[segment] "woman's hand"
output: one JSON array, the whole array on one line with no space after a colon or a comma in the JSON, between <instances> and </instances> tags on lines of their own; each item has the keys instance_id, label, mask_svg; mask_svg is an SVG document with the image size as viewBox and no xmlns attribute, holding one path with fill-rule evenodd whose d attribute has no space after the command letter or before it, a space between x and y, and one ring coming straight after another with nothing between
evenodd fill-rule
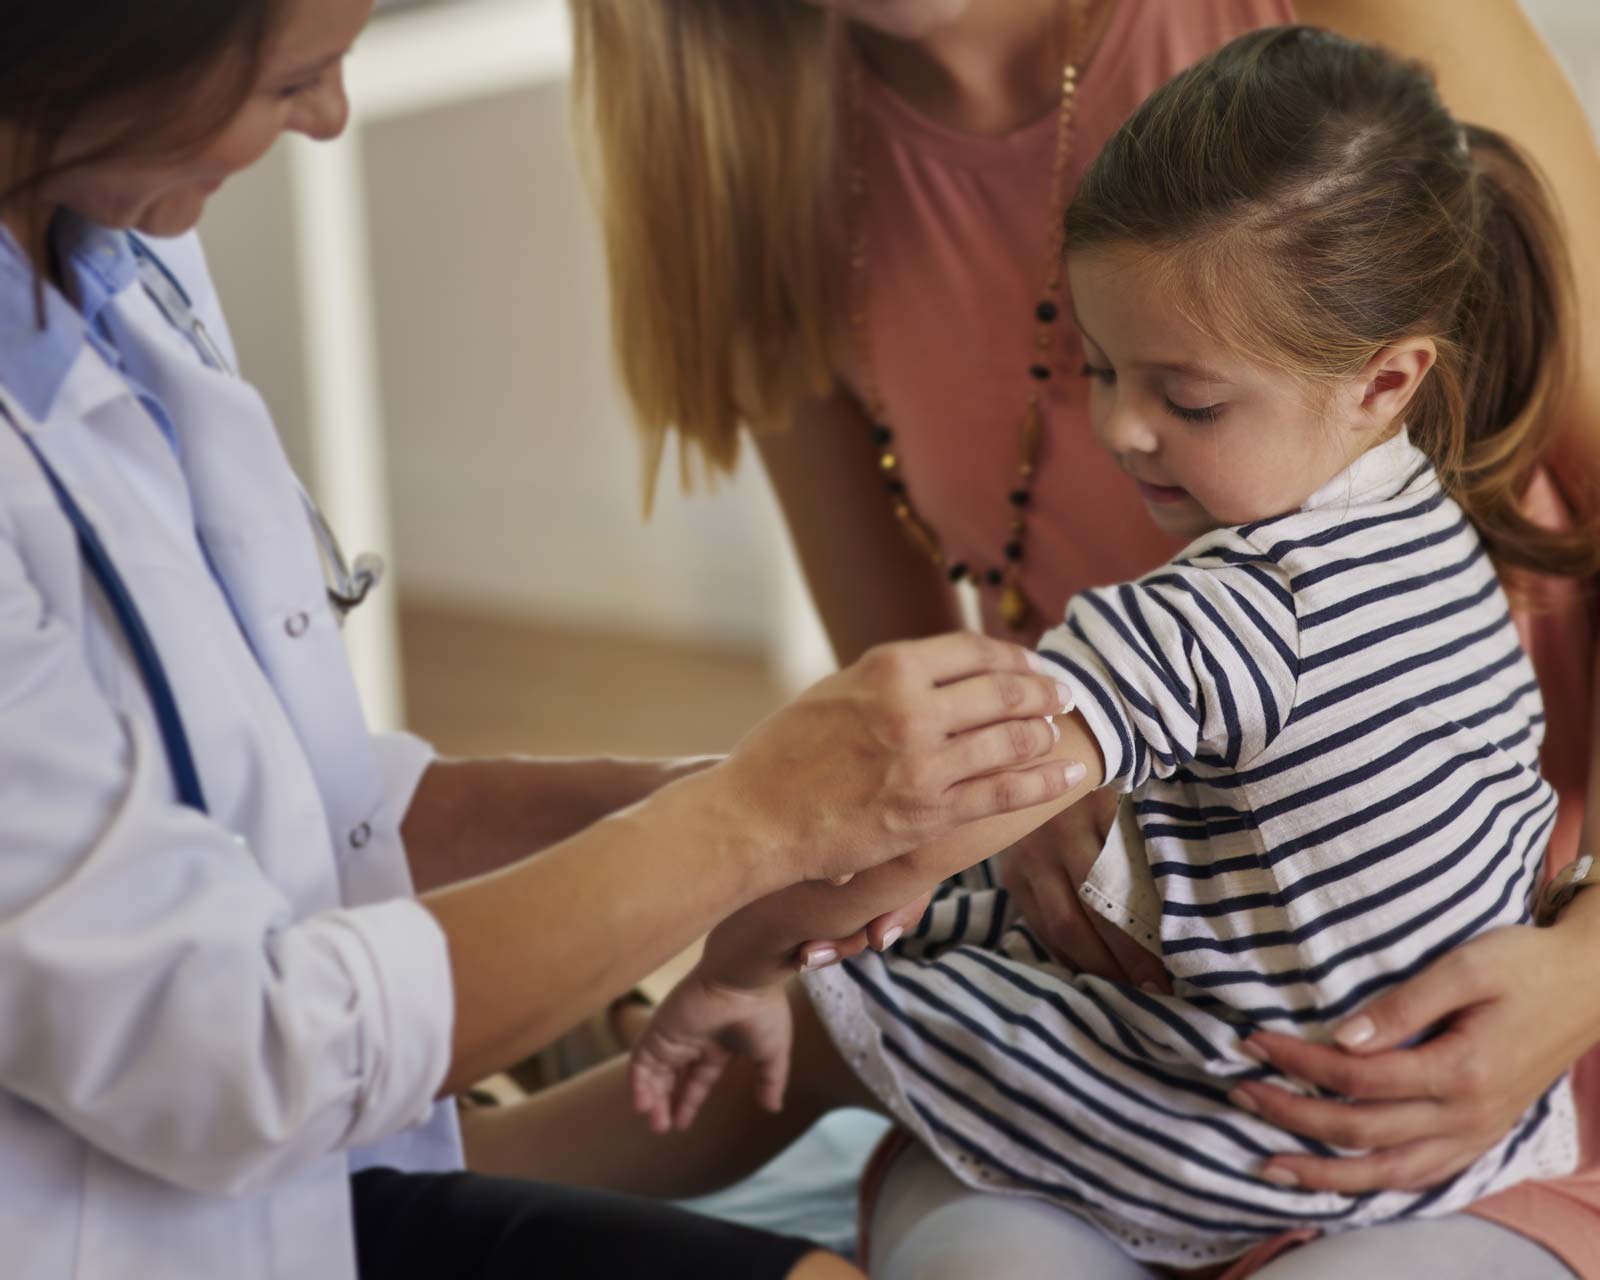
<instances>
[{"instance_id":1,"label":"woman's hand","mask_svg":"<svg viewBox=\"0 0 1600 1280\"><path fill-rule=\"evenodd\" d=\"M1272 1085L1253 1081L1234 1090L1233 1100L1293 1132L1341 1147L1364 1149L1368 1154L1341 1158L1279 1155L1266 1162L1262 1175L1280 1184L1355 1194L1384 1189L1417 1190L1437 1184L1468 1166L1504 1136L1520 1116L1597 1038L1595 999L1586 992L1589 959L1573 956L1574 946L1594 952L1592 932L1600 923L1593 918L1547 929L1513 925L1484 935L1445 955L1424 972L1375 1000L1336 1030L1337 1048L1266 1031L1250 1037L1245 1049L1289 1075L1341 1094L1347 1101L1301 1097ZM1437 1026L1443 1030L1415 1048L1397 1047ZM1585 925L1591 937L1576 936Z\"/></svg>"},{"instance_id":2,"label":"woman's hand","mask_svg":"<svg viewBox=\"0 0 1600 1280\"><path fill-rule=\"evenodd\" d=\"M1062 796L1077 779L1062 762L1040 763L1059 738L1049 718L1070 708L1071 695L1028 650L976 634L965 633L879 646L850 667L820 682L760 724L713 773L722 772L739 822L753 822L756 836L794 856L793 879L831 879L862 871L931 842L973 821L1042 804Z\"/></svg>"},{"instance_id":3,"label":"woman's hand","mask_svg":"<svg viewBox=\"0 0 1600 1280\"><path fill-rule=\"evenodd\" d=\"M1084 905L1077 892L1102 849L1115 819L1119 795L1103 790L1085 798L1023 838L1001 855L1001 881L1037 938L1060 963L1076 971L1141 986L1153 984L1166 991L1170 985L1163 963L1118 927Z\"/></svg>"}]
</instances>

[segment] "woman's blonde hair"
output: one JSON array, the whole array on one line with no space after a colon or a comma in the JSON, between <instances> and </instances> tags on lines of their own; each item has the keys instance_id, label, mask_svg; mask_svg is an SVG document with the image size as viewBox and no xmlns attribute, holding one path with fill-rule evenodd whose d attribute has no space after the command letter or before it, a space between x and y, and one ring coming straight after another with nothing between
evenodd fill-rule
<instances>
[{"instance_id":1,"label":"woman's blonde hair","mask_svg":"<svg viewBox=\"0 0 1600 1280\"><path fill-rule=\"evenodd\" d=\"M737 458L741 424L779 423L799 396L828 386L832 296L827 226L835 175L833 23L817 8L794 0L572 0L579 135L601 215L609 275L614 347L622 381L644 436L647 496L653 486L669 435L679 433L685 482L696 453L715 469L730 469Z\"/></svg>"}]
</instances>

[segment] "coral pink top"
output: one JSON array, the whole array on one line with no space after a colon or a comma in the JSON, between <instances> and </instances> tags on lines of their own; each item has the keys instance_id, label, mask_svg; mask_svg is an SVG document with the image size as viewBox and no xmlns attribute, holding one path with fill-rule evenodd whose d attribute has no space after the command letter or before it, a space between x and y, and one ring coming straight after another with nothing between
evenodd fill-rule
<instances>
[{"instance_id":1,"label":"coral pink top","mask_svg":"<svg viewBox=\"0 0 1600 1280\"><path fill-rule=\"evenodd\" d=\"M1012 514L1008 501L1030 382L1028 371L1049 242L1048 216L1057 124L1054 112L1004 137L975 137L924 117L874 77L866 75L861 159L867 175L867 316L873 332L874 372L912 499L952 557L980 569L998 564ZM1086 587L1136 578L1170 557L1179 545L1154 528L1131 481L1091 437L1078 341L1064 315L1044 392L1046 427L1021 582L1037 610L1029 639L1063 614L1067 598ZM1147 95L1180 70L1248 29L1295 20L1290 0L1120 0L1080 85L1075 144L1066 175L1069 196L1099 148ZM1518 619L1541 680L1549 719L1544 755L1546 773L1562 800L1547 864L1555 869L1574 857L1588 760L1588 696L1594 661L1594 619L1578 588L1568 583L1552 608ZM1585 1124L1585 1169L1560 1182L1525 1185L1481 1202L1472 1210L1523 1232L1557 1253L1586 1280L1600 1276L1600 1053L1590 1053L1575 1075ZM1543 476L1530 500L1552 520L1564 518L1557 485ZM852 350L839 355L840 377L859 393L863 381ZM1229 1277L1247 1275L1288 1238L1238 1263ZM983 592L986 626L1001 635L993 592Z\"/></svg>"}]
</instances>

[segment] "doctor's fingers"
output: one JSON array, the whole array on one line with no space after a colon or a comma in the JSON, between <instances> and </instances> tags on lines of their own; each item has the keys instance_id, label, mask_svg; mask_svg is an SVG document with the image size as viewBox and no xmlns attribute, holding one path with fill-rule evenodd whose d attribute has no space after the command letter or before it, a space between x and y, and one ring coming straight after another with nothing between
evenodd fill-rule
<instances>
[{"instance_id":1,"label":"doctor's fingers","mask_svg":"<svg viewBox=\"0 0 1600 1280\"><path fill-rule=\"evenodd\" d=\"M1056 747L1060 736L1053 722L1041 717L1008 721L954 735L937 753L937 768L951 784L1026 765L1040 759Z\"/></svg>"},{"instance_id":2,"label":"doctor's fingers","mask_svg":"<svg viewBox=\"0 0 1600 1280\"><path fill-rule=\"evenodd\" d=\"M1040 719L1066 713L1073 708L1073 692L1069 686L1048 676L1029 673L1000 672L968 677L940 687L930 702L944 733L955 734L1003 723L1035 718Z\"/></svg>"}]
</instances>

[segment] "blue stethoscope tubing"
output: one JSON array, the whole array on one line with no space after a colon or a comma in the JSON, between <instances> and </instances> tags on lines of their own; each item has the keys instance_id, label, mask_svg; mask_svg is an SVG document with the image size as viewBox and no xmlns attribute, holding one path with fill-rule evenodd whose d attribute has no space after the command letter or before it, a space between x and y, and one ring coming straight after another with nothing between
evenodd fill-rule
<instances>
[{"instance_id":1,"label":"blue stethoscope tubing","mask_svg":"<svg viewBox=\"0 0 1600 1280\"><path fill-rule=\"evenodd\" d=\"M205 815L209 812L186 729L164 665L142 615L92 523L32 439L24 432L18 431L45 476L74 531L87 566L106 597L127 640L151 700L181 803Z\"/></svg>"},{"instance_id":2,"label":"blue stethoscope tubing","mask_svg":"<svg viewBox=\"0 0 1600 1280\"><path fill-rule=\"evenodd\" d=\"M29 434L15 420L11 423L34 457L76 535L85 563L105 596L126 639L150 697L181 804L204 814L209 813L187 730L162 659L137 604L93 524ZM138 236L128 232L128 242L139 264L141 284L166 319L189 339L204 364L220 372L233 374L229 363L194 312L191 299L169 268ZM382 574L382 561L373 556L358 556L353 573L323 515L302 489L301 494L325 562L330 562L339 588L328 593L341 616L361 603ZM11 418L0 404L0 417Z\"/></svg>"}]
</instances>

